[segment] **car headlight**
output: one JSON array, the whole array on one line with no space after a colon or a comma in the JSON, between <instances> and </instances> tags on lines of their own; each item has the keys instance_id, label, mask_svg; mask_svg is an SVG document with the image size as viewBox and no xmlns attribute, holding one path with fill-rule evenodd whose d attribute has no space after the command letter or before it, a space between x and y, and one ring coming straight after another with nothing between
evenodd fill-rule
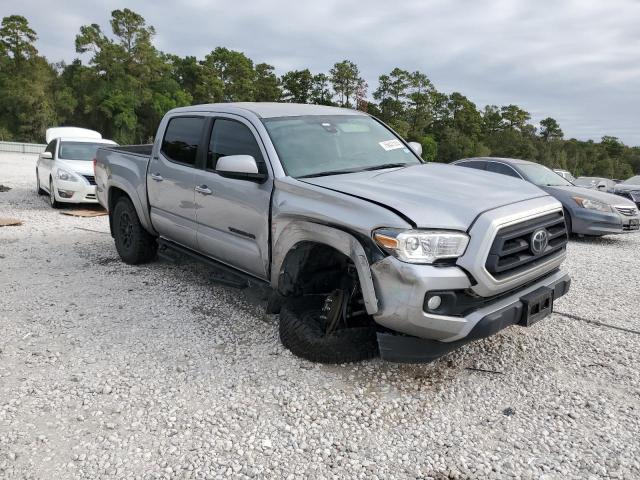
<instances>
[{"instance_id":1,"label":"car headlight","mask_svg":"<svg viewBox=\"0 0 640 480\"><path fill-rule=\"evenodd\" d=\"M441 259L457 258L463 254L469 242L469 236L460 232L429 230L404 230L380 229L373 232L373 238L380 247L400 260L408 263L429 264Z\"/></svg>"},{"instance_id":2,"label":"car headlight","mask_svg":"<svg viewBox=\"0 0 640 480\"><path fill-rule=\"evenodd\" d=\"M58 169L57 173L57 177L61 180L66 181L76 182L77 181L77 177L73 174L63 169Z\"/></svg>"},{"instance_id":3,"label":"car headlight","mask_svg":"<svg viewBox=\"0 0 640 480\"><path fill-rule=\"evenodd\" d=\"M587 209L594 210L602 212L612 212L611 206L605 203L590 199L581 197L573 197L573 200L580 206Z\"/></svg>"}]
</instances>

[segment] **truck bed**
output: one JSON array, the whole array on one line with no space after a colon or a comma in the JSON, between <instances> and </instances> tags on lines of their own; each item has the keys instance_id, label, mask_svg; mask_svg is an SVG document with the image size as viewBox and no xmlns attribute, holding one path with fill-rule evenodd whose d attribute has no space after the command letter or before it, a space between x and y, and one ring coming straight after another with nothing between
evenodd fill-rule
<instances>
[{"instance_id":1,"label":"truck bed","mask_svg":"<svg viewBox=\"0 0 640 480\"><path fill-rule=\"evenodd\" d=\"M96 193L99 203L108 210L109 206L109 196L114 188L121 190L128 195L137 211L141 223L149 232L153 232L149 214L149 208L146 189L147 183L147 171L152 152L152 145L131 145L101 148L97 150L95 167Z\"/></svg>"}]
</instances>

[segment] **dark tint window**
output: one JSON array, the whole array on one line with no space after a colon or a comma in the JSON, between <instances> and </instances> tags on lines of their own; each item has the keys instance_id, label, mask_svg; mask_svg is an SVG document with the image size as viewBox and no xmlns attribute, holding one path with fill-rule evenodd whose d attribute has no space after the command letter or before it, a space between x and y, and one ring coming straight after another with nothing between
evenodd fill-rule
<instances>
[{"instance_id":1,"label":"dark tint window","mask_svg":"<svg viewBox=\"0 0 640 480\"><path fill-rule=\"evenodd\" d=\"M513 168L509 166L502 163L492 162L487 162L487 170L491 172L502 174L518 178L521 178L514 170Z\"/></svg>"},{"instance_id":2,"label":"dark tint window","mask_svg":"<svg viewBox=\"0 0 640 480\"><path fill-rule=\"evenodd\" d=\"M161 149L162 153L171 160L189 165L195 165L196 161L196 154L204 123L204 119L195 117L177 117L170 120L166 130Z\"/></svg>"},{"instance_id":3,"label":"dark tint window","mask_svg":"<svg viewBox=\"0 0 640 480\"><path fill-rule=\"evenodd\" d=\"M259 147L254 136L248 127L237 121L222 119L216 119L212 131L207 158L207 169L215 170L217 162L220 157L234 155L251 155L256 160L260 173L266 173L266 166Z\"/></svg>"},{"instance_id":4,"label":"dark tint window","mask_svg":"<svg viewBox=\"0 0 640 480\"><path fill-rule=\"evenodd\" d=\"M61 159L70 160L91 161L96 155L97 149L101 147L109 147L109 144L102 144L87 142L75 142L61 141L58 157Z\"/></svg>"},{"instance_id":5,"label":"dark tint window","mask_svg":"<svg viewBox=\"0 0 640 480\"><path fill-rule=\"evenodd\" d=\"M52 156L54 155L56 146L57 140L52 140L47 146L45 150L45 152L49 152L53 155Z\"/></svg>"},{"instance_id":6,"label":"dark tint window","mask_svg":"<svg viewBox=\"0 0 640 480\"><path fill-rule=\"evenodd\" d=\"M485 170L485 162L481 161L467 161L457 164L457 165L481 170Z\"/></svg>"}]
</instances>

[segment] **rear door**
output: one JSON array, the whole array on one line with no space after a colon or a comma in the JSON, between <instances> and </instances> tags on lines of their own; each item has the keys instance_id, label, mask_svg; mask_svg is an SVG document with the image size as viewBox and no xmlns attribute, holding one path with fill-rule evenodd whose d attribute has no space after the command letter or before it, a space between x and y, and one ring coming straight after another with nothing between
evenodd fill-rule
<instances>
[{"instance_id":1,"label":"rear door","mask_svg":"<svg viewBox=\"0 0 640 480\"><path fill-rule=\"evenodd\" d=\"M204 131L205 117L199 116L174 116L168 120L160 148L151 158L148 170L147 186L152 224L159 234L168 239L191 248L196 248L195 193L195 179L199 149Z\"/></svg>"},{"instance_id":2,"label":"rear door","mask_svg":"<svg viewBox=\"0 0 640 480\"><path fill-rule=\"evenodd\" d=\"M268 278L269 266L269 233L270 203L273 181L266 159L266 153L257 133L250 123L240 117L220 114L211 119L213 124L207 137L207 149L202 170L198 171L196 184L199 188L195 198L196 210L198 250L215 259L261 278ZM259 171L270 175L266 181L259 183L249 180L228 178L216 172L216 163L221 156L242 155L252 155L258 164Z\"/></svg>"}]
</instances>

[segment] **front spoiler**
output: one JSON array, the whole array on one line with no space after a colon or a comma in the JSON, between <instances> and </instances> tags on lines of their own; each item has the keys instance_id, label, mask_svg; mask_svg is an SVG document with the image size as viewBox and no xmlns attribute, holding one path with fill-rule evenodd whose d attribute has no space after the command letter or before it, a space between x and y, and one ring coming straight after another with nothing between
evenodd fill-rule
<instances>
[{"instance_id":1,"label":"front spoiler","mask_svg":"<svg viewBox=\"0 0 640 480\"><path fill-rule=\"evenodd\" d=\"M521 300L517 300L509 305L482 318L465 338L451 342L443 342L406 335L386 332L378 332L377 337L381 359L386 361L401 363L426 363L431 362L448 353L474 340L489 337L512 325L522 325L523 310L524 306ZM571 281L569 276L565 275L550 286L554 292L554 300L559 298L568 292Z\"/></svg>"}]
</instances>

